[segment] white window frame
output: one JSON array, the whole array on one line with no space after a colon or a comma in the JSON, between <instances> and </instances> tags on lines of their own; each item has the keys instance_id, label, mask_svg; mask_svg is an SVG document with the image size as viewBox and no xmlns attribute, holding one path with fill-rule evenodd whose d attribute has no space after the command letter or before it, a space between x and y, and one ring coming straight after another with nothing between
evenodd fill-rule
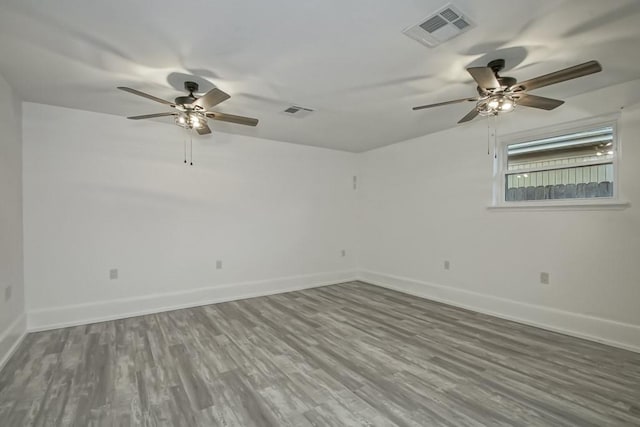
<instances>
[{"instance_id":1,"label":"white window frame","mask_svg":"<svg viewBox=\"0 0 640 427\"><path fill-rule=\"evenodd\" d=\"M578 209L582 208L593 209L623 209L630 205L620 199L620 180L619 182L622 146L619 134L619 123L620 113L571 122L504 135L498 138L497 151L494 161L493 198L490 208L529 209ZM506 178L508 174L514 174L507 169L508 151L508 145L533 140L553 137L594 128L601 126L611 126L613 130L613 197L573 199L559 199L516 201L505 201Z\"/></svg>"}]
</instances>

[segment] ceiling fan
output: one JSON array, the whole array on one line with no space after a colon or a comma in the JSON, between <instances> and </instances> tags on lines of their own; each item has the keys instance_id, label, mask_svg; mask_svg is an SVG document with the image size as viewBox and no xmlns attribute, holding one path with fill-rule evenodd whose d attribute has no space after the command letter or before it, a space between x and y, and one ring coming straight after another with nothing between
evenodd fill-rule
<instances>
[{"instance_id":1,"label":"ceiling fan","mask_svg":"<svg viewBox=\"0 0 640 427\"><path fill-rule=\"evenodd\" d=\"M486 67L472 67L466 69L477 84L478 97L461 99L414 107L413 110L417 110L464 102L476 102L475 108L457 122L462 123L472 120L477 116L492 116L511 111L518 105L546 110L552 110L562 105L565 101L529 94L528 91L584 76L602 71L601 65L595 60L590 61L518 83L514 77L503 77L498 74L505 66L505 59L497 59L489 62Z\"/></svg>"},{"instance_id":2,"label":"ceiling fan","mask_svg":"<svg viewBox=\"0 0 640 427\"><path fill-rule=\"evenodd\" d=\"M213 88L201 97L196 97L193 93L198 91L199 85L191 81L186 81L184 85L189 95L176 97L173 103L165 100L131 88L125 87L118 87L118 89L167 105L175 109L175 111L127 117L128 119L137 120L168 116L174 116L176 124L187 129L194 129L201 135L212 133L207 123L207 119L211 119L245 125L254 126L258 125L258 119L210 111L211 108L230 98L230 95L217 88Z\"/></svg>"}]
</instances>

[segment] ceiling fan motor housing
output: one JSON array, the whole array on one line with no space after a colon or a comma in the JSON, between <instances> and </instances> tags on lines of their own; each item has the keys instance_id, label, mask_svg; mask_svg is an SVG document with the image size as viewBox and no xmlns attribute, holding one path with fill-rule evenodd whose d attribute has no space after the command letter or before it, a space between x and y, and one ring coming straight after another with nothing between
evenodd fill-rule
<instances>
[{"instance_id":1,"label":"ceiling fan motor housing","mask_svg":"<svg viewBox=\"0 0 640 427\"><path fill-rule=\"evenodd\" d=\"M487 96L491 94L503 92L517 83L516 79L512 77L508 77L500 76L499 72L504 69L505 65L505 59L497 59L491 61L487 64L487 68L492 70L500 86L499 88L492 89L482 88L479 86L477 86L477 90L480 96Z\"/></svg>"},{"instance_id":2,"label":"ceiling fan motor housing","mask_svg":"<svg viewBox=\"0 0 640 427\"><path fill-rule=\"evenodd\" d=\"M190 81L186 81L184 84L186 90L189 91L189 95L176 97L175 100L176 105L190 105L194 103L198 99L193 93L198 91L199 85L195 82Z\"/></svg>"},{"instance_id":3,"label":"ceiling fan motor housing","mask_svg":"<svg viewBox=\"0 0 640 427\"><path fill-rule=\"evenodd\" d=\"M175 98L175 101L176 105L181 106L187 106L193 104L197 99L196 97L191 95L186 95L188 96L180 96Z\"/></svg>"}]
</instances>

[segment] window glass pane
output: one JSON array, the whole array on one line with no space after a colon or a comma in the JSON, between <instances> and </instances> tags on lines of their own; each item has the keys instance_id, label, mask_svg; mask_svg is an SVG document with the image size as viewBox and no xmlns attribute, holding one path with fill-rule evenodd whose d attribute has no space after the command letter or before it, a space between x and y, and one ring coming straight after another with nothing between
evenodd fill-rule
<instances>
[{"instance_id":1,"label":"window glass pane","mask_svg":"<svg viewBox=\"0 0 640 427\"><path fill-rule=\"evenodd\" d=\"M605 126L573 133L512 144L507 147L507 170L511 171L573 165L577 166L586 162L611 162L614 154L613 133L613 126Z\"/></svg>"},{"instance_id":2,"label":"window glass pane","mask_svg":"<svg viewBox=\"0 0 640 427\"><path fill-rule=\"evenodd\" d=\"M556 169L523 173L516 172L506 175L505 201L517 201L562 199L608 197L613 197L613 163Z\"/></svg>"},{"instance_id":3,"label":"window glass pane","mask_svg":"<svg viewBox=\"0 0 640 427\"><path fill-rule=\"evenodd\" d=\"M510 144L507 148L507 168L505 178L505 201L519 201L608 197L613 197L615 144L613 126L599 126L570 133Z\"/></svg>"}]
</instances>

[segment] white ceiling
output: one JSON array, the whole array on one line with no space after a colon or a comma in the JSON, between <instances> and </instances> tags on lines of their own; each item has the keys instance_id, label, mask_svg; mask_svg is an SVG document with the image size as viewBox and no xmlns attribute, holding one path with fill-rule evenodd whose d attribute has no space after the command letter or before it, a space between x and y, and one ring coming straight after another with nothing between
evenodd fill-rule
<instances>
[{"instance_id":1,"label":"white ceiling","mask_svg":"<svg viewBox=\"0 0 640 427\"><path fill-rule=\"evenodd\" d=\"M85 0L2 0L0 7L0 72L24 100L125 116L166 111L162 105L116 90L116 86L126 85L169 100L178 95L185 75L196 76L205 86L214 84L233 97L219 106L218 111L260 118L258 128L215 122L214 130L357 152L456 126L457 120L469 111L468 103L412 112L412 106L475 95L475 87L465 69L471 64L484 66L489 59L505 57L509 75L523 80L593 59L602 62L604 72L534 92L563 99L602 87L640 78L638 47L640 40L640 1L634 0L483 0L456 0L452 2L478 23L476 28L431 50L400 33L445 4L448 0L233 0L134 1L128 0L89 1ZM317 111L303 120L287 116L280 112L294 103ZM512 114L528 114L525 107Z\"/></svg>"}]
</instances>

